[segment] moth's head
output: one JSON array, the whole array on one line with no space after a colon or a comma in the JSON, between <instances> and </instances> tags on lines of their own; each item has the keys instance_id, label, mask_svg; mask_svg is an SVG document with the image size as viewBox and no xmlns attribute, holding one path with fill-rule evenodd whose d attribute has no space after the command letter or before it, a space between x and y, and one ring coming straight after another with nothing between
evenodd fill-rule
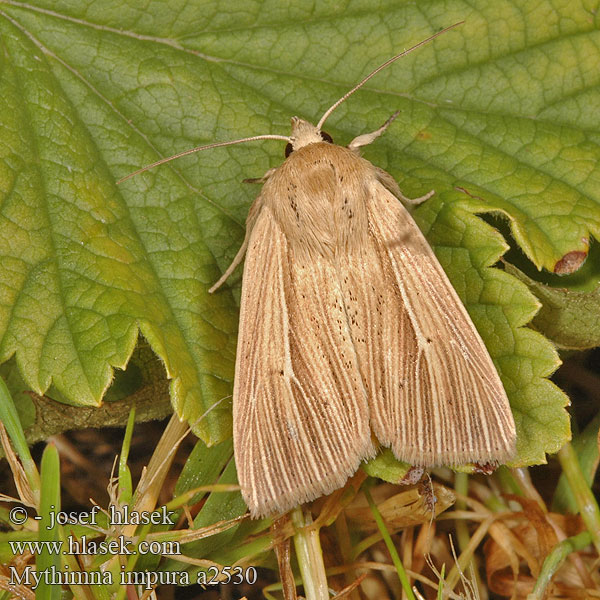
<instances>
[{"instance_id":1,"label":"moth's head","mask_svg":"<svg viewBox=\"0 0 600 600\"><path fill-rule=\"evenodd\" d=\"M292 129L290 137L290 141L287 145L285 151L285 157L289 156L292 152L313 143L324 142L334 143L331 137L328 133L322 131L316 126L298 117L292 117L291 121Z\"/></svg>"}]
</instances>

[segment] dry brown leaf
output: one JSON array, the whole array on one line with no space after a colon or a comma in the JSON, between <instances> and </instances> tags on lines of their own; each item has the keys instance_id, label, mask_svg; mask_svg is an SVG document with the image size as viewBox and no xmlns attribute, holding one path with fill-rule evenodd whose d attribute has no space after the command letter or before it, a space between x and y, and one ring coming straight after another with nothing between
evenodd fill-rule
<instances>
[{"instance_id":1,"label":"dry brown leaf","mask_svg":"<svg viewBox=\"0 0 600 600\"><path fill-rule=\"evenodd\" d=\"M490 528L490 536L484 547L487 578L490 591L505 597L510 597L516 600L524 599L533 591L544 561L559 541L554 527L560 528L566 538L575 535L586 529L580 516L568 516L552 513L544 513L536 503L523 498L513 498L519 501L524 510L520 513L515 513L497 525L507 527L508 533L498 526L493 532ZM576 599L594 597L593 590L588 587L593 580L593 576L583 576L575 561L567 559L559 568L547 590L546 600L570 598ZM578 557L590 574L599 567L597 554L590 549L589 553L579 552ZM519 561L517 574L513 572L515 568L515 555ZM600 597L597 586L594 586L596 597ZM512 537L515 543L511 545L508 540ZM507 547L512 549L512 553L507 551ZM596 573L597 582L600 574ZM501 539L501 534L507 537Z\"/></svg>"}]
</instances>

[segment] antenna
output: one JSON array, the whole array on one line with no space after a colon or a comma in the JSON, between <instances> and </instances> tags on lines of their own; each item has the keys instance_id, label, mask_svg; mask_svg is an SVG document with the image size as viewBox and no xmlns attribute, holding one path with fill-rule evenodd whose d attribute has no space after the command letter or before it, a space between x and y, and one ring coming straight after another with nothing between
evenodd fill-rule
<instances>
[{"instance_id":1,"label":"antenna","mask_svg":"<svg viewBox=\"0 0 600 600\"><path fill-rule=\"evenodd\" d=\"M276 135L267 135L269 134L249 137L231 141L219 142L193 148L165 158L159 160L143 167L119 179L116 183L119 184L139 174L175 159L201 151L218 147L228 146L251 141L269 139L281 140L289 142L291 141L288 136Z\"/></svg>"},{"instance_id":2,"label":"antenna","mask_svg":"<svg viewBox=\"0 0 600 600\"><path fill-rule=\"evenodd\" d=\"M369 74L359 83L337 101L324 113L317 125L317 130L321 130L322 126L326 120L335 109L373 77L381 71L397 60L403 57L422 46L427 44L436 38L442 35L452 29L464 23L466 21L461 21L447 27L425 39L408 49L389 59Z\"/></svg>"}]
</instances>

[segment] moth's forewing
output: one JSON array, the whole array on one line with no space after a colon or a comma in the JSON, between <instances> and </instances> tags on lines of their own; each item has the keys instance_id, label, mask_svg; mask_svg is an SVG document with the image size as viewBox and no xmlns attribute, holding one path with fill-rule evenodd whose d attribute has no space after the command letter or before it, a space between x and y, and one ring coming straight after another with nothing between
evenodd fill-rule
<instances>
[{"instance_id":1,"label":"moth's forewing","mask_svg":"<svg viewBox=\"0 0 600 600\"><path fill-rule=\"evenodd\" d=\"M335 264L327 257L308 251L299 256L293 248L303 241L283 232L281 223L273 212L273 205L281 202L280 186L276 176L266 184L260 199L263 206L250 235L244 271L234 392L234 444L238 476L243 495L253 515L258 516L284 511L341 487L363 459L373 455L366 396L356 361ZM299 208L308 202L300 181L292 179L289 186L296 186L295 202ZM299 237L303 236L303 227L297 227ZM304 212L298 208L302 221Z\"/></svg>"},{"instance_id":2,"label":"moth's forewing","mask_svg":"<svg viewBox=\"0 0 600 600\"><path fill-rule=\"evenodd\" d=\"M368 392L373 431L381 443L391 447L397 458L417 466L458 465L474 462L500 464L513 457L515 450L515 425L506 394L490 356L472 321L425 238L404 206L374 177L369 180L367 205L369 228L369 242L363 253L365 268L361 271L351 268L347 271L356 276L350 282L355 300L346 293L348 312L358 311L361 325L356 327L365 343L357 343L358 335L353 335ZM378 282L370 281L371 274L377 274Z\"/></svg>"}]
</instances>

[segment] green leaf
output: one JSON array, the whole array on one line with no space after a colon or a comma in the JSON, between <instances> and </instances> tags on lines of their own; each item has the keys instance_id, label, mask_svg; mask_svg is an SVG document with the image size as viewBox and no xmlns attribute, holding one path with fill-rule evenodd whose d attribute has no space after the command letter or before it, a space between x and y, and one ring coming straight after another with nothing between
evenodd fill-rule
<instances>
[{"instance_id":1,"label":"green leaf","mask_svg":"<svg viewBox=\"0 0 600 600\"><path fill-rule=\"evenodd\" d=\"M378 455L371 460L361 465L361 467L369 476L378 478L391 483L399 483L405 477L411 466L401 461L397 460L392 452L390 448L385 448L380 451Z\"/></svg>"},{"instance_id":2,"label":"green leaf","mask_svg":"<svg viewBox=\"0 0 600 600\"><path fill-rule=\"evenodd\" d=\"M209 496L194 520L194 529L200 529L218 522L236 518L248 511L239 491L234 492L212 492ZM209 537L185 544L183 551L186 556L205 558L211 558L215 552L222 551L231 544L242 524L236 524L235 526L222 532ZM205 483L212 479L213 467L211 463L220 462L225 453L231 456L230 447L228 452L227 444L223 444L220 448L208 453L206 457L207 461L205 473L201 480ZM222 484L237 483L237 476L234 461L231 457L217 482ZM186 569L195 576L198 571L204 569L191 565L185 565L178 561L170 559L166 563L165 569L172 570ZM187 476L182 480L182 484L185 488L192 482Z\"/></svg>"},{"instance_id":3,"label":"green leaf","mask_svg":"<svg viewBox=\"0 0 600 600\"><path fill-rule=\"evenodd\" d=\"M204 143L264 133L289 134L289 116L298 115L316 121L322 112L378 64L443 27L462 20L466 23L379 74L332 115L326 128L340 144L380 126L396 109L401 114L385 134L364 155L396 177L405 195L416 197L434 188L438 194L416 214L479 327L508 390L519 430L519 464L539 461L569 438L564 396L546 379L559 361L543 337L522 327L537 309L535 300L517 280L490 268L506 247L500 236L470 213L491 211L507 217L516 242L539 269L572 270L586 254L590 237L599 232L598 99L598 16L591 1L526 3L449 0L424 3L353 0L344 3L266 2L243 5L200 1L152 3L141 9L114 0L74 2L47 0L26 4L8 0L0 5L1 60L0 109L0 362L14 356L27 385L41 395L52 384L63 401L91 406L100 403L116 368L125 368L140 331L163 362L171 383L170 394L177 413L195 424L212 404L232 393L240 270L214 296L206 293L235 255L243 237L244 219L257 189L240 183L244 178L257 177L283 160L281 144L270 141L211 151L170 163L116 187L115 180L158 158ZM230 409L223 402L194 428L204 441L214 444L230 435Z\"/></svg>"},{"instance_id":4,"label":"green leaf","mask_svg":"<svg viewBox=\"0 0 600 600\"><path fill-rule=\"evenodd\" d=\"M46 543L45 547L39 554L36 561L37 571L44 573L51 573L53 569L60 574L61 568L60 552L54 551L61 546L59 526L55 521L55 515L61 511L60 483L60 461L57 449L53 444L46 446L42 457L40 473L41 477L41 499L39 515L39 541ZM45 600L58 600L61 596L60 586L47 583L43 577L36 591L36 599ZM49 550L51 546L53 550Z\"/></svg>"},{"instance_id":5,"label":"green leaf","mask_svg":"<svg viewBox=\"0 0 600 600\"><path fill-rule=\"evenodd\" d=\"M600 285L590 292L575 291L567 288L554 288L532 279L514 266L507 264L507 271L524 282L542 303L542 308L532 321L533 326L560 347L566 349L583 349L595 347L600 345Z\"/></svg>"},{"instance_id":6,"label":"green leaf","mask_svg":"<svg viewBox=\"0 0 600 600\"><path fill-rule=\"evenodd\" d=\"M27 481L32 498L36 503L39 502L40 496L41 485L39 472L28 447L18 412L12 397L4 380L0 376L0 423L8 435L10 442L14 448L15 453L22 465ZM14 477L18 474L13 473ZM2 453L4 456L4 448Z\"/></svg>"},{"instance_id":7,"label":"green leaf","mask_svg":"<svg viewBox=\"0 0 600 600\"><path fill-rule=\"evenodd\" d=\"M22 427L16 407L6 384L2 378L0 378L0 422L5 429L15 449L16 453L21 461L32 462L32 457L24 435ZM34 482L30 481L32 488Z\"/></svg>"},{"instance_id":8,"label":"green leaf","mask_svg":"<svg viewBox=\"0 0 600 600\"><path fill-rule=\"evenodd\" d=\"M230 462L233 456L233 449L231 440L228 440L218 445L208 448L203 442L199 441L194 448L188 457L175 488L175 495L177 496L197 487L206 486L215 483L217 479L222 472L224 467ZM204 497L205 493L199 493L189 500L188 504L192 505L198 503Z\"/></svg>"},{"instance_id":9,"label":"green leaf","mask_svg":"<svg viewBox=\"0 0 600 600\"><path fill-rule=\"evenodd\" d=\"M113 381L104 398L104 405L96 407L58 405L54 400L69 401L52 387L47 393L52 399L32 394L16 368L14 358L0 366L0 374L7 376L6 382L11 392L26 434L27 442L31 444L70 429L94 427L125 426L133 403L136 407L136 420L140 422L165 418L173 413L163 368L146 342L142 338L132 355L126 371L116 371ZM41 416L36 422L36 414Z\"/></svg>"},{"instance_id":10,"label":"green leaf","mask_svg":"<svg viewBox=\"0 0 600 600\"><path fill-rule=\"evenodd\" d=\"M598 440L600 424L600 415L596 415L586 427L583 432L579 433L573 440L572 445L578 460L585 481L591 489L600 463L600 454L598 446ZM555 512L576 514L580 511L578 504L565 473L563 471L555 490L551 509Z\"/></svg>"}]
</instances>

